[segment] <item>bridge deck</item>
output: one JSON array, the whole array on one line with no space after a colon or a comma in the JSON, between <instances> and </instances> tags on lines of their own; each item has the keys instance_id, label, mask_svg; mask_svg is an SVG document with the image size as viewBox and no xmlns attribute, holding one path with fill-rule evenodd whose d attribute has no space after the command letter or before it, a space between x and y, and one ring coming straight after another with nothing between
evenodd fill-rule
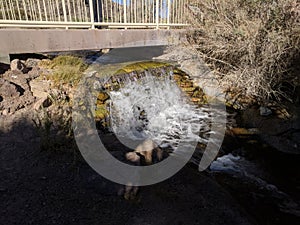
<instances>
[{"instance_id":1,"label":"bridge deck","mask_svg":"<svg viewBox=\"0 0 300 225\"><path fill-rule=\"evenodd\" d=\"M81 30L69 29L71 30L55 29L0 29L0 47L2 56L5 55L17 53L27 53L50 52L61 51L84 50L97 50L105 48L119 48L128 47L151 46L156 46L173 44L179 42L182 37L183 39L183 30L154 30L150 29L128 30Z\"/></svg>"},{"instance_id":2,"label":"bridge deck","mask_svg":"<svg viewBox=\"0 0 300 225\"><path fill-rule=\"evenodd\" d=\"M11 53L29 53L59 51L88 50L109 48L167 45L174 43L181 38L181 32L171 28L183 28L187 26L186 19L189 0L35 0L0 0L0 58L8 59L7 55ZM114 30L109 28L119 28Z\"/></svg>"}]
</instances>

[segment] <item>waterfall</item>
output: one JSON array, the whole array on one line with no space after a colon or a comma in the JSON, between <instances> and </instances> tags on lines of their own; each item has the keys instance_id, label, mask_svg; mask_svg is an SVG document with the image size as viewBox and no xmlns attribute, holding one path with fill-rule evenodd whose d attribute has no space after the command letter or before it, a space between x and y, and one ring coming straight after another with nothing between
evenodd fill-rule
<instances>
[{"instance_id":1,"label":"waterfall","mask_svg":"<svg viewBox=\"0 0 300 225\"><path fill-rule=\"evenodd\" d=\"M190 142L199 142L206 143L208 138L207 134L209 130L209 125L210 112L204 107L199 107L191 103L188 97L178 86L172 77L174 73L162 70L160 75L155 75L148 71L144 71L144 76L137 80L128 78L119 90L109 92L110 98L110 105L109 109L110 115L110 125L112 130L119 138L134 141L141 141L147 139L152 140L161 147L170 147L175 151L181 141ZM201 133L206 135L198 135Z\"/></svg>"}]
</instances>

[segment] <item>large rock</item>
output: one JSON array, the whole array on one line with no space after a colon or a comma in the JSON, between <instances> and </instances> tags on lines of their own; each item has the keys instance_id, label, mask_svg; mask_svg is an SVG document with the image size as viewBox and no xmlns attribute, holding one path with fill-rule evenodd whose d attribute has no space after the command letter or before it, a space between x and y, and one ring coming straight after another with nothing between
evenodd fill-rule
<instances>
[{"instance_id":1,"label":"large rock","mask_svg":"<svg viewBox=\"0 0 300 225\"><path fill-rule=\"evenodd\" d=\"M34 102L34 98L29 91L25 91L22 87L17 84L14 83L3 79L0 79L0 115L6 115L11 114L15 112L20 109L24 108L25 106L30 104Z\"/></svg>"},{"instance_id":2,"label":"large rock","mask_svg":"<svg viewBox=\"0 0 300 225\"><path fill-rule=\"evenodd\" d=\"M26 70L26 66L25 65L22 61L18 59L15 59L11 61L10 68L12 71L22 71L22 72Z\"/></svg>"},{"instance_id":3,"label":"large rock","mask_svg":"<svg viewBox=\"0 0 300 225\"><path fill-rule=\"evenodd\" d=\"M18 97L25 92L24 91L20 86L18 86L15 84L3 79L0 79L0 95L3 100L9 98L13 98Z\"/></svg>"},{"instance_id":4,"label":"large rock","mask_svg":"<svg viewBox=\"0 0 300 225\"><path fill-rule=\"evenodd\" d=\"M30 85L30 89L33 95L34 96L38 98L43 98L43 99L48 97L50 88L50 81L38 79L35 79L31 81L30 80L29 87Z\"/></svg>"},{"instance_id":5,"label":"large rock","mask_svg":"<svg viewBox=\"0 0 300 225\"><path fill-rule=\"evenodd\" d=\"M28 79L28 75L23 73L22 71L12 70L14 71L9 70L11 71L7 71L4 75L3 73L3 79L4 79L19 86L26 91L29 91Z\"/></svg>"}]
</instances>

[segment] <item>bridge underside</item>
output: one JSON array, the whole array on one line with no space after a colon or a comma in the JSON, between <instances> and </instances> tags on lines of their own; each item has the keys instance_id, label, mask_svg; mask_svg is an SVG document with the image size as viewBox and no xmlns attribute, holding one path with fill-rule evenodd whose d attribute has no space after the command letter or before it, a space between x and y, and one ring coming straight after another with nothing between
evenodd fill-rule
<instances>
[{"instance_id":1,"label":"bridge underside","mask_svg":"<svg viewBox=\"0 0 300 225\"><path fill-rule=\"evenodd\" d=\"M54 52L61 51L86 50L98 50L108 48L126 48L131 47L154 46L177 44L184 36L182 30L148 30L144 29L134 30L104 30L99 29L85 30L78 30L74 29L70 30L52 29L0 29L0 55L2 55L2 61L5 61L5 57L10 54L29 53Z\"/></svg>"}]
</instances>

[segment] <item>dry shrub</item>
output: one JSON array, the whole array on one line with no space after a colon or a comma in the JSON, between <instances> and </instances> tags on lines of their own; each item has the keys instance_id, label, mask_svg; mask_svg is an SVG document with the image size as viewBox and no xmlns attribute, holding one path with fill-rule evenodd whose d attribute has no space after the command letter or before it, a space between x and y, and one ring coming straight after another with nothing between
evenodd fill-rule
<instances>
[{"instance_id":1,"label":"dry shrub","mask_svg":"<svg viewBox=\"0 0 300 225\"><path fill-rule=\"evenodd\" d=\"M239 96L251 96L260 101L266 101L271 99L282 100L282 97L289 99L297 82L298 77L295 67L299 61L299 40L300 35L299 26L299 2L295 0L207 0L196 1L196 0L189 5L190 13L189 18L194 28L188 32L188 42L196 47L201 55L209 66L214 70L220 79L220 84L228 91L238 93Z\"/></svg>"}]
</instances>

